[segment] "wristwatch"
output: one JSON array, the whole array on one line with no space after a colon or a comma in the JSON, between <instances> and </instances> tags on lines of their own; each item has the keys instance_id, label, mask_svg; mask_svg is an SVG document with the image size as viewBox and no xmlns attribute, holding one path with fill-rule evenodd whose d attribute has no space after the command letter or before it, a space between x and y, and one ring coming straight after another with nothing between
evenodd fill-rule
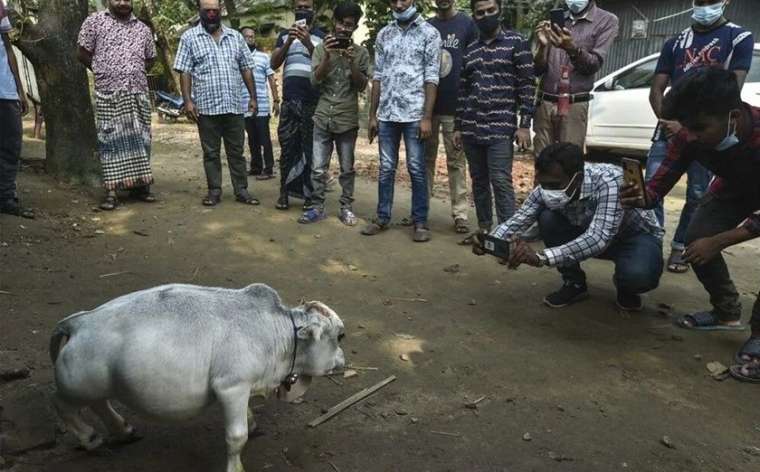
<instances>
[{"instance_id":1,"label":"wristwatch","mask_svg":"<svg viewBox=\"0 0 760 472\"><path fill-rule=\"evenodd\" d=\"M535 253L539 260L539 267L544 267L548 265L548 258L543 251L539 251Z\"/></svg>"}]
</instances>

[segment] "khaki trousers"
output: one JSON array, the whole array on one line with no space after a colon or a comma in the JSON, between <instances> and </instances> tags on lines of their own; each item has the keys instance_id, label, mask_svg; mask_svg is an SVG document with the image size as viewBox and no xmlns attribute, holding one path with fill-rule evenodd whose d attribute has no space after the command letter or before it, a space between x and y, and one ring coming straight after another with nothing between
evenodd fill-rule
<instances>
[{"instance_id":1,"label":"khaki trousers","mask_svg":"<svg viewBox=\"0 0 760 472\"><path fill-rule=\"evenodd\" d=\"M547 147L556 143L573 143L584 149L587 130L589 102L571 104L570 111L567 117L562 118L557 115L557 104L546 101L542 101L537 107L533 127L535 135L533 144L536 157Z\"/></svg>"},{"instance_id":2,"label":"khaki trousers","mask_svg":"<svg viewBox=\"0 0 760 472\"><path fill-rule=\"evenodd\" d=\"M466 158L463 150L456 150L453 140L454 130L454 117L447 115L434 115L432 119L432 135L425 145L425 153L427 173L428 190L429 196L432 196L439 144L439 132L442 132L446 154L452 215L455 220L459 218L467 220L468 210L466 170Z\"/></svg>"}]
</instances>

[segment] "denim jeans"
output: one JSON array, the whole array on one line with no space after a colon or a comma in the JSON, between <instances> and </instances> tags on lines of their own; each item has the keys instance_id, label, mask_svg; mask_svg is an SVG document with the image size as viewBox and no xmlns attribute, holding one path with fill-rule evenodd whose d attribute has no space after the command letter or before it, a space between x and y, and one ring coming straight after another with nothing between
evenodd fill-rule
<instances>
[{"instance_id":1,"label":"denim jeans","mask_svg":"<svg viewBox=\"0 0 760 472\"><path fill-rule=\"evenodd\" d=\"M642 233L620 240L616 240L597 258L614 261L615 265L615 271L613 281L619 292L626 294L638 294L650 291L657 287L663 270L662 243L657 237L647 233ZM583 228L572 225L561 213L546 209L540 213L538 219L539 227L542 238L547 247L558 247L575 239L584 233L587 228ZM586 282L586 276L579 263L557 268L566 283L585 286Z\"/></svg>"},{"instance_id":2,"label":"denim jeans","mask_svg":"<svg viewBox=\"0 0 760 472\"><path fill-rule=\"evenodd\" d=\"M479 227L490 229L493 224L493 211L492 192L494 197L498 224L507 221L515 212L515 196L512 175L513 153L514 149L511 138L487 146L468 141L464 141L465 152L470 169L475 206Z\"/></svg>"},{"instance_id":3,"label":"denim jeans","mask_svg":"<svg viewBox=\"0 0 760 472\"><path fill-rule=\"evenodd\" d=\"M0 203L15 199L16 197L16 181L19 165L22 142L22 127L21 108L18 100L0 100Z\"/></svg>"},{"instance_id":4,"label":"denim jeans","mask_svg":"<svg viewBox=\"0 0 760 472\"><path fill-rule=\"evenodd\" d=\"M326 187L330 162L334 147L336 148L340 166L340 175L339 180L342 190L342 194L340 199L341 209L352 209L352 204L354 200L355 172L354 168L355 154L355 147L358 133L358 129L336 134L323 130L318 126L314 126L313 158L311 176L313 189L312 200L314 207L324 209Z\"/></svg>"},{"instance_id":5,"label":"denim jeans","mask_svg":"<svg viewBox=\"0 0 760 472\"><path fill-rule=\"evenodd\" d=\"M380 121L378 132L380 159L377 217L379 223L386 224L390 222L394 195L395 175L398 164L400 140L403 136L406 152L407 169L410 175L412 187L412 218L414 223L423 225L427 223L429 204L425 156L425 143L418 138L421 123L417 122L400 123L384 121Z\"/></svg>"},{"instance_id":6,"label":"denim jeans","mask_svg":"<svg viewBox=\"0 0 760 472\"><path fill-rule=\"evenodd\" d=\"M681 212L679 223L672 241L672 248L678 250L685 249L686 234L689 224L700 201L707 192L711 177L710 172L697 162L692 162L687 171L687 184L686 201ZM667 150L668 140L655 140L652 145L647 159L645 180L649 181L655 174L661 164L667 156ZM664 227L664 211L663 202L661 199L655 208L655 213L660 224Z\"/></svg>"}]
</instances>

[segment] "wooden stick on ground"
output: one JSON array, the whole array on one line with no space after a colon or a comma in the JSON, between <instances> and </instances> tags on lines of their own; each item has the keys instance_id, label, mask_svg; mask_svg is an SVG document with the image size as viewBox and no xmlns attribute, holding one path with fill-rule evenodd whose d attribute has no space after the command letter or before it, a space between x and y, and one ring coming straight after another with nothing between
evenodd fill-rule
<instances>
[{"instance_id":1,"label":"wooden stick on ground","mask_svg":"<svg viewBox=\"0 0 760 472\"><path fill-rule=\"evenodd\" d=\"M321 424L335 416L344 410L364 399L397 379L396 376L393 375L378 383L373 386L360 391L329 409L326 413L308 423L308 426L313 428Z\"/></svg>"}]
</instances>

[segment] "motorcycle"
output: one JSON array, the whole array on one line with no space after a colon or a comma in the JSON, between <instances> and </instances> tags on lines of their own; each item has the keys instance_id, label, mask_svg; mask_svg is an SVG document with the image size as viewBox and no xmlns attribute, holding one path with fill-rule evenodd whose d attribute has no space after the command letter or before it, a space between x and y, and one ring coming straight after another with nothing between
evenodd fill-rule
<instances>
[{"instance_id":1,"label":"motorcycle","mask_svg":"<svg viewBox=\"0 0 760 472\"><path fill-rule=\"evenodd\" d=\"M176 122L185 112L184 102L181 97L168 93L160 91L156 91L156 107L159 119L168 122Z\"/></svg>"}]
</instances>

